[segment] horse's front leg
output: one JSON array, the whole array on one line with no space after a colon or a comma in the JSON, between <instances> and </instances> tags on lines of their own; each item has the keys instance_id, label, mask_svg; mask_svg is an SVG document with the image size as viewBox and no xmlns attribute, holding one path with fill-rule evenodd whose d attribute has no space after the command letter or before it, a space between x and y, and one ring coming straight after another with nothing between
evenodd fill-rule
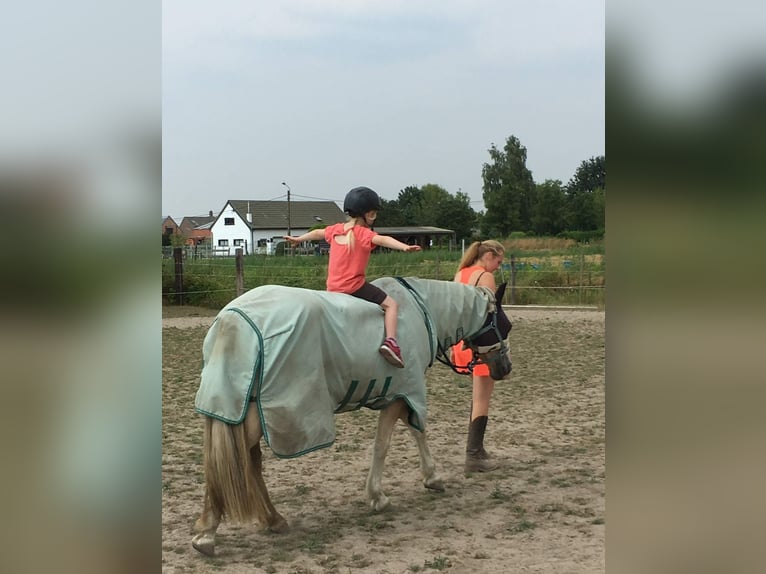
<instances>
[{"instance_id":1,"label":"horse's front leg","mask_svg":"<svg viewBox=\"0 0 766 574\"><path fill-rule=\"evenodd\" d=\"M403 400L399 399L380 411L373 450L372 461L366 484L366 491L372 509L379 512L389 505L389 499L382 491L381 483L384 464L395 422L400 417L402 409L407 410Z\"/></svg>"},{"instance_id":2,"label":"horse's front leg","mask_svg":"<svg viewBox=\"0 0 766 574\"><path fill-rule=\"evenodd\" d=\"M426 435L425 431L420 431L409 425L406 416L402 419L407 426L415 439L419 450L421 471L423 478L423 484L426 488L438 491L444 491L444 484L442 479L436 474L436 467L427 444Z\"/></svg>"}]
</instances>

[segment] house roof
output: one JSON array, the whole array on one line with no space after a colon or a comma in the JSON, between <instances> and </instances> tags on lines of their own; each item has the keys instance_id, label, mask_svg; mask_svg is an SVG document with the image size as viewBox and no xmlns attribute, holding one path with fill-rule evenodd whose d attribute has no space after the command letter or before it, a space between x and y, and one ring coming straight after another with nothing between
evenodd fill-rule
<instances>
[{"instance_id":1,"label":"house roof","mask_svg":"<svg viewBox=\"0 0 766 574\"><path fill-rule=\"evenodd\" d=\"M188 216L183 218L179 226L183 233L187 233L195 229L203 228L206 224L208 229L210 225L216 218L216 216Z\"/></svg>"},{"instance_id":2,"label":"house roof","mask_svg":"<svg viewBox=\"0 0 766 574\"><path fill-rule=\"evenodd\" d=\"M287 227L288 219L288 201L242 200L230 200L228 202L243 220L247 222L248 205L252 217L251 228L270 229L276 229ZM329 225L345 221L345 215L335 202L329 201L290 201L290 228L310 228L318 224Z\"/></svg>"}]
</instances>

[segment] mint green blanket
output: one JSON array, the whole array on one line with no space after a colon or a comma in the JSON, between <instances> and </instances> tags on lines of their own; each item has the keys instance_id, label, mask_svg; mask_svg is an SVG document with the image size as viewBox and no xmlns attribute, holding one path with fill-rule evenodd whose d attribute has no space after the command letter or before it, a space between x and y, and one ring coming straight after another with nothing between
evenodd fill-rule
<instances>
[{"instance_id":1,"label":"mint green blanket","mask_svg":"<svg viewBox=\"0 0 766 574\"><path fill-rule=\"evenodd\" d=\"M278 457L294 457L332 444L335 438L334 414L364 407L379 409L402 397L410 408L410 425L420 430L426 427L426 400L425 371L433 361L438 339L447 345L479 329L495 299L488 290L450 282L407 278L415 293L411 292L395 279L382 277L374 282L399 302L398 339L406 366L402 369L392 367L377 351L384 338L383 313L379 306L344 294L272 285L256 288L233 300L221 310L206 336L203 345L203 369L194 407L199 412L235 425L242 422L251 399L257 406L266 442Z\"/></svg>"}]
</instances>

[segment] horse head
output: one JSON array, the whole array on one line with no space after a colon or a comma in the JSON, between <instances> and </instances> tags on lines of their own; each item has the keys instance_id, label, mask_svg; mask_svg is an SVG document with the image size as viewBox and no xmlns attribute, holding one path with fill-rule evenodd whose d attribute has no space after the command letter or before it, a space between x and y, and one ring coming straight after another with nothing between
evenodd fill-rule
<instances>
[{"instance_id":1,"label":"horse head","mask_svg":"<svg viewBox=\"0 0 766 574\"><path fill-rule=\"evenodd\" d=\"M513 326L502 308L502 300L508 283L502 283L494 294L488 288L487 290L491 297L490 309L485 322L480 330L464 339L464 344L471 349L478 362L487 364L489 368L492 379L501 380L507 377L513 368L510 356L510 350L506 339Z\"/></svg>"}]
</instances>

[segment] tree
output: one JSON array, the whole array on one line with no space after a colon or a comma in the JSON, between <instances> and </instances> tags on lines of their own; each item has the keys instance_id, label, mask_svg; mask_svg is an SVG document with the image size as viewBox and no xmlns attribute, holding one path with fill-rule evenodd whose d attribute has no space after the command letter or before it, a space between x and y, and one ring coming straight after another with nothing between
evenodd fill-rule
<instances>
[{"instance_id":1,"label":"tree","mask_svg":"<svg viewBox=\"0 0 766 574\"><path fill-rule=\"evenodd\" d=\"M556 235L565 229L565 192L562 184L560 180L546 180L545 182L536 186L536 201L533 207L532 218L532 227L536 235Z\"/></svg>"},{"instance_id":2,"label":"tree","mask_svg":"<svg viewBox=\"0 0 766 574\"><path fill-rule=\"evenodd\" d=\"M458 191L454 196L442 187L436 184L428 183L421 187L409 186L400 191L398 198L393 201L382 200L383 207L376 222L377 227L400 226L431 226L454 230L458 239L469 238L473 235L477 215L470 205L470 199L468 195Z\"/></svg>"},{"instance_id":3,"label":"tree","mask_svg":"<svg viewBox=\"0 0 766 574\"><path fill-rule=\"evenodd\" d=\"M604 204L606 180L605 156L597 156L582 162L569 182L566 187L566 215L567 225L570 230L581 230L586 231L604 228L605 214Z\"/></svg>"},{"instance_id":4,"label":"tree","mask_svg":"<svg viewBox=\"0 0 766 574\"><path fill-rule=\"evenodd\" d=\"M405 221L404 225L413 226L428 224L423 222L425 210L425 196L422 190L415 186L408 186L399 192L397 200L399 207Z\"/></svg>"},{"instance_id":5,"label":"tree","mask_svg":"<svg viewBox=\"0 0 766 574\"><path fill-rule=\"evenodd\" d=\"M592 192L598 189L606 189L606 175L605 156L596 156L584 161L580 164L572 178L566 186L569 192L584 191Z\"/></svg>"},{"instance_id":6,"label":"tree","mask_svg":"<svg viewBox=\"0 0 766 574\"><path fill-rule=\"evenodd\" d=\"M435 184L427 184L421 188L423 193L424 203L428 208L423 217L421 225L429 225L455 231L457 241L470 238L473 234L476 218L476 214L470 205L470 197L466 194L458 191L454 196L442 187Z\"/></svg>"},{"instance_id":7,"label":"tree","mask_svg":"<svg viewBox=\"0 0 766 574\"><path fill-rule=\"evenodd\" d=\"M493 143L489 151L491 163L485 163L482 168L483 188L483 196L486 212L482 220L482 233L486 236L506 237L513 231L526 231L532 228L532 211L534 203L535 187L531 172L526 166L527 150L515 136L510 136L501 152Z\"/></svg>"},{"instance_id":8,"label":"tree","mask_svg":"<svg viewBox=\"0 0 766 574\"><path fill-rule=\"evenodd\" d=\"M378 214L376 221L376 226L390 226L390 227L406 225L403 213L402 213L397 200L386 200L381 198L382 208Z\"/></svg>"}]
</instances>

